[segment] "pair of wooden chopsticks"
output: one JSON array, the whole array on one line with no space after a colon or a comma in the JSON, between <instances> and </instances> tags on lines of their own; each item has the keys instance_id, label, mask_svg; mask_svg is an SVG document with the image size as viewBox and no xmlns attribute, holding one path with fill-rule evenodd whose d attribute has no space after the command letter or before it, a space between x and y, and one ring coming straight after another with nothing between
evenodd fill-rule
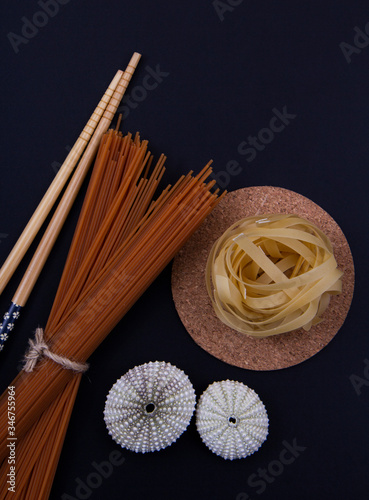
<instances>
[{"instance_id":1,"label":"pair of wooden chopsticks","mask_svg":"<svg viewBox=\"0 0 369 500\"><path fill-rule=\"evenodd\" d=\"M141 55L135 51L125 71L119 70L116 74L61 167L5 262L0 270L0 294L1 294L28 249L52 208L75 168L75 171L62 197L13 298L9 310L5 315L0 330L0 352L3 348L4 344L13 328L15 320L19 317L21 309L25 305L57 238L92 162L95 156L102 137L109 127L140 59Z\"/></svg>"}]
</instances>

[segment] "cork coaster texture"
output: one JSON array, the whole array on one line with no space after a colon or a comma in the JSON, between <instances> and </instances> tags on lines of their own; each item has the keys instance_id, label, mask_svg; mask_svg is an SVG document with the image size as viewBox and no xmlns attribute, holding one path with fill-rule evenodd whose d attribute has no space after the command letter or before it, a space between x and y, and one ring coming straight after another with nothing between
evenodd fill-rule
<instances>
[{"instance_id":1,"label":"cork coaster texture","mask_svg":"<svg viewBox=\"0 0 369 500\"><path fill-rule=\"evenodd\" d=\"M227 363L239 367L252 370L273 370L285 368L298 364L316 354L328 344L340 329L347 315L352 301L354 286L354 264L348 243L339 226L324 210L309 199L299 194L283 188L264 186L256 186L242 189L228 193L174 259L172 271L172 293L176 309L186 329L196 343L210 354ZM340 295L331 297L330 304L323 316L324 321L306 331L302 329L265 338L254 338L238 332L225 325L217 318L207 293L205 282L205 270L208 255L214 243L230 225L245 217L270 213L293 213L314 223L328 236L331 241L338 266L344 273L342 280L343 290Z\"/></svg>"}]
</instances>

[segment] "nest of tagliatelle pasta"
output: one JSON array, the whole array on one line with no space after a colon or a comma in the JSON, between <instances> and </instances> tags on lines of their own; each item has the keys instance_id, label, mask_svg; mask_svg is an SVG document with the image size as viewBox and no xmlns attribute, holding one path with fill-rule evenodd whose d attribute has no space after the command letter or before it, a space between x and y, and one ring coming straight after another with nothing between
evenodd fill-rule
<instances>
[{"instance_id":1,"label":"nest of tagliatelle pasta","mask_svg":"<svg viewBox=\"0 0 369 500\"><path fill-rule=\"evenodd\" d=\"M301 194L283 188L270 186L253 186L229 192L174 259L172 271L172 290L175 307L184 326L194 341L207 352L225 362L238 367L254 370L273 370L285 368L301 363L321 351L336 335L345 321L352 301L355 277L353 260L349 245L341 229L333 218L318 205ZM265 231L268 225L265 214L280 214L287 223L287 228L305 232L300 224L290 225L292 217L300 219L309 227L302 241L290 232L291 244L287 245L285 232L253 237L247 245L254 250L255 255L246 255L246 238L235 232L228 244L221 252L220 243L245 219L259 221L256 228L260 233ZM206 269L215 264L216 278L210 272L206 279ZM279 227L268 227L278 232L286 229L280 219ZM328 267L334 274L326 272Z\"/></svg>"},{"instance_id":2,"label":"nest of tagliatelle pasta","mask_svg":"<svg viewBox=\"0 0 369 500\"><path fill-rule=\"evenodd\" d=\"M331 295L341 293L343 272L338 269L329 238L316 226L310 222L293 214L268 214L247 217L230 226L213 246L208 258L206 270L206 280L207 290L218 318L228 326L240 332L257 337L265 337L279 334L302 328L307 331L322 320L322 315L328 307Z\"/></svg>"}]
</instances>

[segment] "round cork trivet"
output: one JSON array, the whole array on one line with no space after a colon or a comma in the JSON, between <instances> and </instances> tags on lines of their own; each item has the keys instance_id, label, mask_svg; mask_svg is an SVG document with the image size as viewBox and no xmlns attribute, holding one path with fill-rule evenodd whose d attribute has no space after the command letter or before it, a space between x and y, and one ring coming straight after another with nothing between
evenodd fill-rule
<instances>
[{"instance_id":1,"label":"round cork trivet","mask_svg":"<svg viewBox=\"0 0 369 500\"><path fill-rule=\"evenodd\" d=\"M316 354L328 344L342 326L351 305L354 287L354 265L350 249L346 239L339 226L324 210L309 199L297 193L281 188L266 186L260 186L241 189L228 193L177 255L174 261L172 271L172 292L176 309L186 329L198 345L215 357L231 365L252 370L273 370L285 368L298 364ZM216 316L206 290L205 279L205 271L208 255L214 243L230 225L245 217L270 213L293 213L314 223L328 236L332 244L338 268L344 272L342 280L343 290L340 295L331 297L330 304L323 316L323 321L308 331L301 329L265 338L255 338L238 332L223 324Z\"/></svg>"}]
</instances>

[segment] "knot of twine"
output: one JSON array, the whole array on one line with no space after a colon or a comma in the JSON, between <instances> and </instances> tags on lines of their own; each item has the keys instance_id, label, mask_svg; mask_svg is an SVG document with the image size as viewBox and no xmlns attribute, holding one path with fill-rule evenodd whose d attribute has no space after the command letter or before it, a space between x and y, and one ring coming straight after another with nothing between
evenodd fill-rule
<instances>
[{"instance_id":1,"label":"knot of twine","mask_svg":"<svg viewBox=\"0 0 369 500\"><path fill-rule=\"evenodd\" d=\"M41 357L46 357L52 360L66 369L69 369L76 372L81 373L85 372L89 367L87 363L81 363L70 360L51 351L44 339L42 328L37 328L35 332L35 339L29 339L29 348L25 355L24 359L25 363L23 369L26 372L32 372L36 364Z\"/></svg>"}]
</instances>

